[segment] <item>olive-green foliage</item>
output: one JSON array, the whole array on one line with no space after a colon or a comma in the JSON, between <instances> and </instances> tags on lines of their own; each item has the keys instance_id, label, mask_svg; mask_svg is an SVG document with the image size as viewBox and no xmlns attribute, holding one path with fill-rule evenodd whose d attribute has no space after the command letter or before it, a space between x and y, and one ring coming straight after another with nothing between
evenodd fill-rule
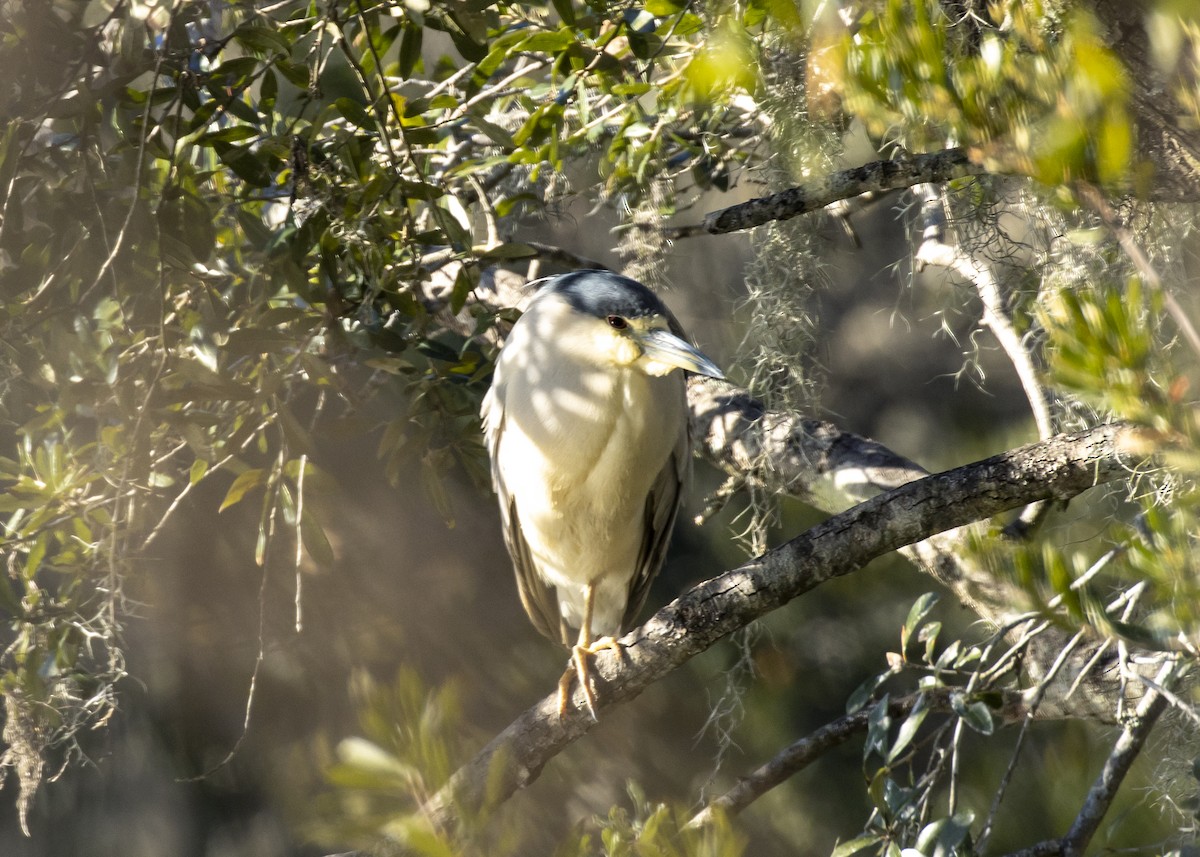
<instances>
[{"instance_id":1,"label":"olive-green foliage","mask_svg":"<svg viewBox=\"0 0 1200 857\"><path fill-rule=\"evenodd\" d=\"M26 801L40 780L40 752L70 745L76 729L107 717L123 667L119 643L125 575L196 485L209 479L229 484L222 507L259 502L258 563L286 533L322 564L332 555L310 487L319 476L309 429L322 415L346 413L382 387L400 387L409 408L383 432L380 453L393 480L404 456L421 456L425 495L447 516L452 514L440 480L452 461L484 479L475 416L492 357L481 336L496 322L492 312L476 307L450 327L437 311L461 312L484 267L529 256L529 247L505 240L520 219L553 200L546 182L570 159L599 160L605 196L633 201L668 162L698 186L723 185L743 152L726 132L741 116L722 101L733 85L753 86L744 61L735 82L710 58L705 75L689 70L690 51L709 37L706 23L683 5L664 3L645 9L628 4L363 2L249 4L15 0L5 5L0 61L6 76L0 141L0 375L0 479L6 573L0 576L0 613L6 625L0 684L12 712L6 737ZM421 284L442 268L453 272L448 289L435 301Z\"/></svg>"},{"instance_id":2,"label":"olive-green foliage","mask_svg":"<svg viewBox=\"0 0 1200 857\"><path fill-rule=\"evenodd\" d=\"M435 830L419 810L458 765L466 761L463 736L466 731L452 686L430 689L413 671L404 669L390 685L383 685L364 675L355 676L353 687L361 717L362 737L343 740L336 749L337 760L326 769L333 790L326 793L306 832L315 839L338 843L355 842L383 854L395 852L426 857L503 857L530 853L537 841L520 816L502 807L460 812L457 831ZM722 815L705 827L687 827L693 813L686 807L650 801L636 784L629 784L630 807L614 806L606 816L591 818L575 826L554 851L557 857L736 857L743 853L743 839Z\"/></svg>"},{"instance_id":3,"label":"olive-green foliage","mask_svg":"<svg viewBox=\"0 0 1200 857\"><path fill-rule=\"evenodd\" d=\"M928 1L887 0L869 5L860 30L842 44L846 106L869 122L875 133L920 151L948 140L979 148L984 158L1002 170L1020 172L1051 185L1085 179L1123 188L1130 183L1134 141L1128 107L1129 87L1124 67L1105 43L1097 23L1084 6L1012 0L987 4L987 10Z\"/></svg>"},{"instance_id":4,"label":"olive-green foliage","mask_svg":"<svg viewBox=\"0 0 1200 857\"><path fill-rule=\"evenodd\" d=\"M764 75L764 52L800 49L810 34L829 43L822 3L562 0L496 4L467 0L356 0L205 3L201 0L7 0L0 30L0 386L0 643L0 689L6 708L2 765L16 770L23 814L49 760L71 753L78 730L104 723L114 710L129 575L154 572L149 549L202 482L222 486L221 508L257 503L257 564L277 554L327 564L333 552L315 485L324 478L312 434L319 421L352 415L382 389L406 409L378 430L383 472L395 481L417 457L427 502L452 517L443 476L451 465L484 480L476 413L494 355L489 331L512 316L469 300L490 267L523 265L539 251L513 238L518 227L562 200L568 174L594 177L579 193L624 211L653 200L662 215L688 210L699 192L733 186L743 166L769 159L758 102L786 110ZM952 141L980 147L989 163L1055 185L1080 179L1126 188L1136 176L1126 74L1085 10L1008 0L967 21L948 17L949 3L871 2L855 32L805 68L876 136L918 150ZM1181 630L1195 642L1194 490L1196 471L1195 363L1159 317L1160 295L1128 277L1044 295L1026 310L1050 340L1049 381L1104 413L1139 423L1175 469L1170 504L1147 504L1121 575L1145 577L1157 591L1142 624L1148 640ZM386 832L417 853L452 854L462 847L409 815L464 757L453 690L430 691L407 674L391 689L360 682L366 738L344 744L330 775L342 790L330 800L338 835ZM959 848L968 836L966 814L928 815L909 749L926 715L916 708L892 739L884 705L867 738L865 778L875 812L854 849ZM697 833L681 830L687 815L644 800L635 790L633 814L617 809L563 845L563 854L737 854L741 844L724 822ZM955 641L940 650L919 609L905 626L927 644L921 668L967 686L980 649ZM958 696L951 722L986 735L993 726L985 687ZM493 854L519 853L520 836L502 823L484 837ZM1066 561L1050 558L1052 592L1070 592ZM789 170L803 172L797 148L777 139ZM335 830L323 816L313 835Z\"/></svg>"}]
</instances>

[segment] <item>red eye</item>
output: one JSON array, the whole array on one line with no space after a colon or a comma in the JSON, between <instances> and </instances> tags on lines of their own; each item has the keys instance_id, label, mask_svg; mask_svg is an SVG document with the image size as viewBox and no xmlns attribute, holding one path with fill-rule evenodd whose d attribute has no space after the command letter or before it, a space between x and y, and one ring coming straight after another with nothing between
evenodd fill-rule
<instances>
[{"instance_id":1,"label":"red eye","mask_svg":"<svg viewBox=\"0 0 1200 857\"><path fill-rule=\"evenodd\" d=\"M615 315L609 315L606 319L607 323L615 330L623 330L627 328L628 324L627 320L622 317Z\"/></svg>"}]
</instances>

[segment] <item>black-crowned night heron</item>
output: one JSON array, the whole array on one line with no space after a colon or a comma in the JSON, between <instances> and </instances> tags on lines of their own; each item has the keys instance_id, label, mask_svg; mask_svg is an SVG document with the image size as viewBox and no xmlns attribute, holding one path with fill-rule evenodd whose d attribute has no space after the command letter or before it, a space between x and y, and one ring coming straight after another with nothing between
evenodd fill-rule
<instances>
[{"instance_id":1,"label":"black-crowned night heron","mask_svg":"<svg viewBox=\"0 0 1200 857\"><path fill-rule=\"evenodd\" d=\"M636 617L663 562L690 467L691 445L683 370L721 379L720 369L686 341L676 318L647 287L629 278L603 271L583 271L549 278L512 329L496 363L494 378L481 410L507 547L513 562L522 604L538 631L572 649L572 661L560 683L560 713L566 712L572 675L577 675L594 718L594 695L588 680L587 657L604 648L617 648L616 639ZM570 628L579 629L573 645Z\"/></svg>"}]
</instances>

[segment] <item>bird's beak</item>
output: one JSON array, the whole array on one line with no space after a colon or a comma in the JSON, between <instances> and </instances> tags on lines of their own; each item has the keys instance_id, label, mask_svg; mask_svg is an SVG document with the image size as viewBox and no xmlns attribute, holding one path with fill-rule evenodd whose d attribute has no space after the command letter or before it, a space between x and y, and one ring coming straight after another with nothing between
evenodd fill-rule
<instances>
[{"instance_id":1,"label":"bird's beak","mask_svg":"<svg viewBox=\"0 0 1200 857\"><path fill-rule=\"evenodd\" d=\"M648 360L668 367L678 368L701 375L724 380L724 374L708 357L685 341L666 330L656 328L640 333L637 338Z\"/></svg>"}]
</instances>

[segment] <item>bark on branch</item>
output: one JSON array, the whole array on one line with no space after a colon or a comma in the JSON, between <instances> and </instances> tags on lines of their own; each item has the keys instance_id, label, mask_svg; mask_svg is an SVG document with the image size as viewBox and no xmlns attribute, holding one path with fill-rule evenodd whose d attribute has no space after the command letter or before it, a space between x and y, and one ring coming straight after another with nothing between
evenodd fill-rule
<instances>
[{"instance_id":1,"label":"bark on branch","mask_svg":"<svg viewBox=\"0 0 1200 857\"><path fill-rule=\"evenodd\" d=\"M722 234L747 229L775 220L784 220L822 208L832 203L867 193L901 189L924 183L938 183L985 172L984 165L974 162L965 148L959 147L931 153L912 155L891 160L881 160L816 178L809 182L772 195L755 199L707 214L703 223L703 231L712 234ZM668 238L682 237L695 231L673 232L669 228L666 232Z\"/></svg>"},{"instance_id":2,"label":"bark on branch","mask_svg":"<svg viewBox=\"0 0 1200 857\"><path fill-rule=\"evenodd\" d=\"M805 418L794 413L769 411L744 390L724 382L695 378L688 384L693 433L702 456L727 473L771 492L788 494L832 515L891 488L925 477L928 471L876 442L842 430L828 422ZM970 546L970 535L979 535L979 526L970 525L935 534L898 549L901 554L952 592L965 605L994 627L1012 629L1014 638L1023 637L1030 628L1025 619L1036 606L1025 591L1005 576L996 574ZM1111 660L1098 655L1108 642L1091 640L1073 652L1071 662L1060 671L1061 680L1045 692L1038 709L1040 718L1082 717L1112 722L1118 702L1129 689L1111 668ZM1035 636L1021 664L1033 684L1042 682L1070 635L1062 628L1046 628ZM1148 662L1143 671L1152 674L1154 666Z\"/></svg>"},{"instance_id":3,"label":"bark on branch","mask_svg":"<svg viewBox=\"0 0 1200 857\"><path fill-rule=\"evenodd\" d=\"M596 709L599 714L638 695L648 686L728 634L828 580L855 571L876 557L942 532L1043 499L1067 499L1128 472L1119 458L1124 427L1108 425L1020 448L955 470L910 482L842 512L761 557L703 583L660 610L649 621L622 638L623 653L603 652L595 657L593 675L597 680ZM594 725L583 707L579 689L565 718L558 715L557 694L552 694L521 715L455 775L425 807L434 822L446 826L460 814L471 818L483 805L499 803L536 778L546 763Z\"/></svg>"}]
</instances>

